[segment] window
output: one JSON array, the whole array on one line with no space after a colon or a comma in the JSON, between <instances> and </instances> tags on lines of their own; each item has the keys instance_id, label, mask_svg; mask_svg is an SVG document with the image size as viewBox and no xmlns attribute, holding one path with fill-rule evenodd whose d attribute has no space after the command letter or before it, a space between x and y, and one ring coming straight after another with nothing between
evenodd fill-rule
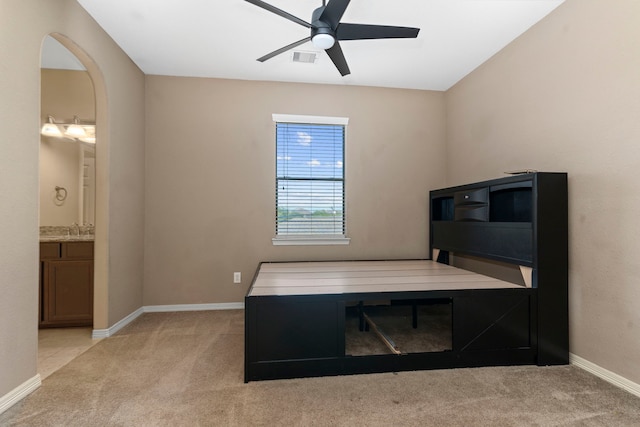
<instances>
[{"instance_id":1,"label":"window","mask_svg":"<svg viewBox=\"0 0 640 427\"><path fill-rule=\"evenodd\" d=\"M275 222L276 236L273 240L274 244L347 244L348 240L345 236L345 194L344 175L345 129L348 119L340 118L305 116L273 115L276 126L276 209Z\"/></svg>"}]
</instances>

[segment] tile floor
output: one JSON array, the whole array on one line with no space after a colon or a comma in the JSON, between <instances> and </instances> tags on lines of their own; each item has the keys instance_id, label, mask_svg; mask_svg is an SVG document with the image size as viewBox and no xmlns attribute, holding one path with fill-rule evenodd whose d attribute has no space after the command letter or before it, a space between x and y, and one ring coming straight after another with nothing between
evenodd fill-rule
<instances>
[{"instance_id":1,"label":"tile floor","mask_svg":"<svg viewBox=\"0 0 640 427\"><path fill-rule=\"evenodd\" d=\"M43 381L44 379L101 340L99 339L91 339L92 328L88 327L86 328L62 328L40 329L38 341L38 371Z\"/></svg>"}]
</instances>

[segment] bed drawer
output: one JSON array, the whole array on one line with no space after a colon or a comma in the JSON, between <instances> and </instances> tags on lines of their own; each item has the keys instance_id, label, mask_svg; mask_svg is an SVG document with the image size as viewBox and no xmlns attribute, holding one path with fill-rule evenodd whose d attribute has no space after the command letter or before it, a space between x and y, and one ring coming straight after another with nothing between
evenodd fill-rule
<instances>
[{"instance_id":1,"label":"bed drawer","mask_svg":"<svg viewBox=\"0 0 640 427\"><path fill-rule=\"evenodd\" d=\"M466 204L484 204L488 203L489 190L487 186L483 188L461 191L454 193L454 203L456 206Z\"/></svg>"}]
</instances>

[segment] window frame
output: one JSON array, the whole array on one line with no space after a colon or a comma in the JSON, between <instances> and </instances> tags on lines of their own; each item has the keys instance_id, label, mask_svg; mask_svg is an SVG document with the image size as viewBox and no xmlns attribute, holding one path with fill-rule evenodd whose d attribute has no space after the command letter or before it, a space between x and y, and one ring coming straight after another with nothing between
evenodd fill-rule
<instances>
[{"instance_id":1,"label":"window frame","mask_svg":"<svg viewBox=\"0 0 640 427\"><path fill-rule=\"evenodd\" d=\"M346 196L347 192L346 185L346 175L343 169L343 199L344 208L343 212L344 234L328 234L324 235L320 234L290 235L275 235L272 239L272 245L349 245L350 239L347 235L347 228L346 207L347 203ZM295 123L317 125L335 125L344 126L344 132L343 149L344 153L343 164L343 168L346 162L346 147L348 118L343 117L317 116L282 114L273 114L272 119L275 124L274 131L279 123ZM274 233L277 233L277 199L275 208L276 216L274 223ZM275 168L274 175L277 183L277 157L274 164ZM274 141L277 148L277 134ZM277 156L277 150L274 150L275 155Z\"/></svg>"}]
</instances>

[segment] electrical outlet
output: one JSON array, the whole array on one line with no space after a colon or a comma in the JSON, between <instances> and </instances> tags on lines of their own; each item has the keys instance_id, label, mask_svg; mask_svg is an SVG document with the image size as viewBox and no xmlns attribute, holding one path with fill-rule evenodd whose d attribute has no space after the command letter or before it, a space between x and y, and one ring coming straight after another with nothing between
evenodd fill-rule
<instances>
[{"instance_id":1,"label":"electrical outlet","mask_svg":"<svg viewBox=\"0 0 640 427\"><path fill-rule=\"evenodd\" d=\"M241 283L241 272L234 272L233 278L233 282L236 283Z\"/></svg>"}]
</instances>

